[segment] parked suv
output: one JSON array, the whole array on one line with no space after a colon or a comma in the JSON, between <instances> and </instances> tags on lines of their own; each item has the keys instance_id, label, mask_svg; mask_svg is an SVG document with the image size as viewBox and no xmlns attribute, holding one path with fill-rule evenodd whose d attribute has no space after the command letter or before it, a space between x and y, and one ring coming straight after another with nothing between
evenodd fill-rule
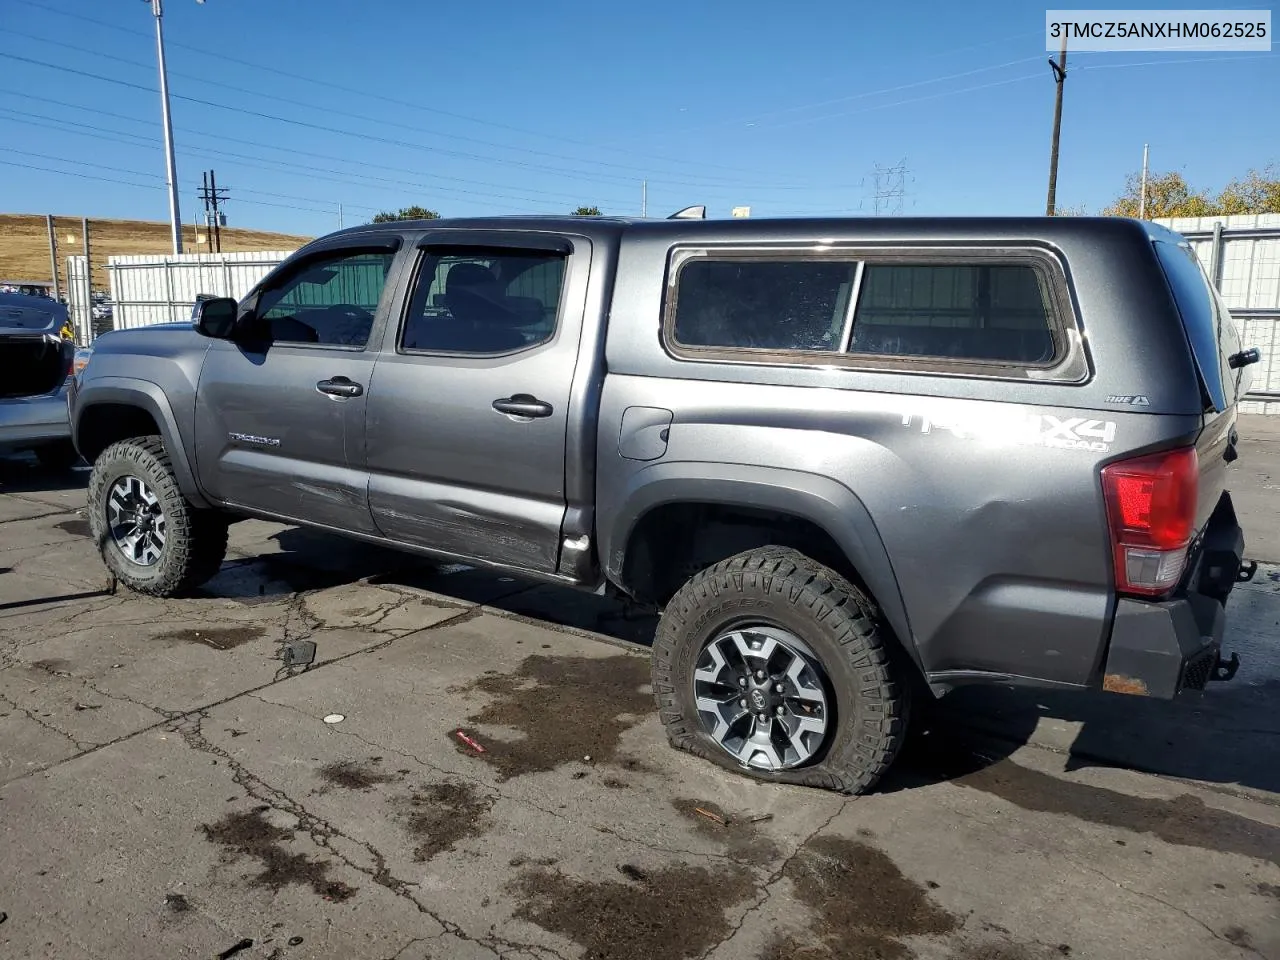
<instances>
[{"instance_id":1,"label":"parked suv","mask_svg":"<svg viewBox=\"0 0 1280 960\"><path fill-rule=\"evenodd\" d=\"M250 516L300 523L379 544L651 603L663 611L653 650L653 688L672 744L759 779L862 792L874 785L900 749L909 703L969 683L1026 684L1167 698L1235 672L1220 656L1225 602L1236 581L1252 576L1225 480L1236 451L1235 411L1257 353L1243 349L1232 321L1182 238L1153 224L1119 218L722 220L503 219L388 223L345 230L310 243L264 279L243 301L203 299L190 322L104 334L73 390L70 411L79 452L92 463L89 522L107 565L130 589L168 597L193 588L219 570L231 517Z\"/></svg>"}]
</instances>

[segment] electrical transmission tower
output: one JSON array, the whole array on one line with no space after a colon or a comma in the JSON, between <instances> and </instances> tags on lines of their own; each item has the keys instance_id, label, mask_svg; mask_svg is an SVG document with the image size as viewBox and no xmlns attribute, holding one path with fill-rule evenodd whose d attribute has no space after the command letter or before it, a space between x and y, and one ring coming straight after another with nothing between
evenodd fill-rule
<instances>
[{"instance_id":1,"label":"electrical transmission tower","mask_svg":"<svg viewBox=\"0 0 1280 960\"><path fill-rule=\"evenodd\" d=\"M892 166L886 167L877 163L874 170L875 188L873 195L873 215L878 217L884 215L893 216L902 215L904 199L906 193L907 165L904 159Z\"/></svg>"},{"instance_id":2,"label":"electrical transmission tower","mask_svg":"<svg viewBox=\"0 0 1280 960\"><path fill-rule=\"evenodd\" d=\"M229 199L229 188L219 188L216 184L215 172L211 170L202 174L202 185L200 197L204 204L206 228L213 244L213 251L221 253L220 238L220 228L225 222L225 214L220 213L220 204Z\"/></svg>"}]
</instances>

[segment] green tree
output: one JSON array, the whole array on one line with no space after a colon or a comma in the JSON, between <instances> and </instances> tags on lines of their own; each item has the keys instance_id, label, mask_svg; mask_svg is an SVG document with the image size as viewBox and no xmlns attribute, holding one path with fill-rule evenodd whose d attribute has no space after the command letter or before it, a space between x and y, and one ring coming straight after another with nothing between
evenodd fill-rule
<instances>
[{"instance_id":1,"label":"green tree","mask_svg":"<svg viewBox=\"0 0 1280 960\"><path fill-rule=\"evenodd\" d=\"M1206 192L1193 190L1179 172L1149 174L1147 180L1145 216L1149 218L1212 216L1218 212L1216 203ZM1110 205L1102 210L1102 214L1106 216L1138 217L1141 209L1141 174L1135 173L1126 177L1125 192Z\"/></svg>"},{"instance_id":2,"label":"green tree","mask_svg":"<svg viewBox=\"0 0 1280 960\"><path fill-rule=\"evenodd\" d=\"M1261 172L1252 169L1242 178L1232 180L1223 190L1218 199L1221 214L1251 214L1280 213L1280 167L1273 163Z\"/></svg>"},{"instance_id":3,"label":"green tree","mask_svg":"<svg viewBox=\"0 0 1280 960\"><path fill-rule=\"evenodd\" d=\"M1273 163L1261 171L1252 168L1244 177L1232 179L1216 197L1203 190L1193 190L1180 173L1150 174L1147 183L1146 214L1147 218L1188 217L1247 214L1280 213L1280 167ZM1125 193L1102 211L1103 215L1137 217L1141 208L1141 174L1131 174L1126 179Z\"/></svg>"},{"instance_id":4,"label":"green tree","mask_svg":"<svg viewBox=\"0 0 1280 960\"><path fill-rule=\"evenodd\" d=\"M377 214L373 217L372 223L380 223L404 220L429 220L440 219L440 213L417 205L402 208L397 212L384 211Z\"/></svg>"},{"instance_id":5,"label":"green tree","mask_svg":"<svg viewBox=\"0 0 1280 960\"><path fill-rule=\"evenodd\" d=\"M602 216L600 209L596 206L579 206L573 213L574 216Z\"/></svg>"}]
</instances>

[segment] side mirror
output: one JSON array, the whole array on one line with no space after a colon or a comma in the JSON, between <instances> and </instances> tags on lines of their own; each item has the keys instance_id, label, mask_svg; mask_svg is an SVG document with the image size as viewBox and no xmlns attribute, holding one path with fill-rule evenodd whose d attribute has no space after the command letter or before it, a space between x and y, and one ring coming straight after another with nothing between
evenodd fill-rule
<instances>
[{"instance_id":1,"label":"side mirror","mask_svg":"<svg viewBox=\"0 0 1280 960\"><path fill-rule=\"evenodd\" d=\"M198 298L192 312L192 321L196 330L203 335L211 338L227 340L232 338L235 332L239 308L237 301L231 298Z\"/></svg>"}]
</instances>

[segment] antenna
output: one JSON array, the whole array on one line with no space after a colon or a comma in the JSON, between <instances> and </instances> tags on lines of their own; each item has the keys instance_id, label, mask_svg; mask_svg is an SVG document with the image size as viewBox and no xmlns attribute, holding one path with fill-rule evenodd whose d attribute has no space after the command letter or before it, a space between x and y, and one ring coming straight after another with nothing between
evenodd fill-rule
<instances>
[{"instance_id":1,"label":"antenna","mask_svg":"<svg viewBox=\"0 0 1280 960\"><path fill-rule=\"evenodd\" d=\"M706 215L706 205L693 205L685 208L671 215L668 219L705 219Z\"/></svg>"}]
</instances>

